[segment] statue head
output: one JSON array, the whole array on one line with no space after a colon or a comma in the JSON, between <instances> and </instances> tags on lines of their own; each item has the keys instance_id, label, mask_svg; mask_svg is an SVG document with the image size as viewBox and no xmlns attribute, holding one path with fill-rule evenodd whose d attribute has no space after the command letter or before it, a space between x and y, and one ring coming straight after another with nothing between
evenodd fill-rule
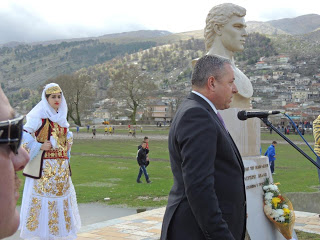
<instances>
[{"instance_id":1,"label":"statue head","mask_svg":"<svg viewBox=\"0 0 320 240\"><path fill-rule=\"evenodd\" d=\"M223 3L212 8L209 12L206 19L206 25L204 31L206 50L209 51L214 41L217 34L215 29L218 27L223 27L235 16L238 18L243 18L246 14L246 9L240 6L230 3Z\"/></svg>"}]
</instances>

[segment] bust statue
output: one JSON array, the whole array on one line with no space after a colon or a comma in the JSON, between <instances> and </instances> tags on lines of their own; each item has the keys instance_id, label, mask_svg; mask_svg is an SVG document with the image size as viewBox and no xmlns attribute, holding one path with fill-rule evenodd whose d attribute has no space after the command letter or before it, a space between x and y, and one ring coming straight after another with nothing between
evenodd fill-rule
<instances>
[{"instance_id":1,"label":"bust statue","mask_svg":"<svg viewBox=\"0 0 320 240\"><path fill-rule=\"evenodd\" d=\"M253 94L253 88L251 83L247 76L240 70L236 66L234 60L234 52L243 51L245 40L247 36L246 27L244 17L246 14L246 9L240 6L230 3L225 3L213 7L209 12L206 19L206 25L204 31L206 50L208 55L215 55L229 59L231 61L234 71L235 79L235 83L238 89L238 93L234 95L233 101L230 107L245 108L250 108L250 98Z\"/></svg>"}]
</instances>

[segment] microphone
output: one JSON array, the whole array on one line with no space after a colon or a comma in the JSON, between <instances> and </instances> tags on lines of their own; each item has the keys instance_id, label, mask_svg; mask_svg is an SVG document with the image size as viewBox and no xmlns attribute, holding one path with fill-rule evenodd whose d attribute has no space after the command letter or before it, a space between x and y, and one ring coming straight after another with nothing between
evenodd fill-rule
<instances>
[{"instance_id":1,"label":"microphone","mask_svg":"<svg viewBox=\"0 0 320 240\"><path fill-rule=\"evenodd\" d=\"M260 112L250 111L246 111L242 110L244 111L239 111L237 115L238 117L238 119L243 121L248 119L249 118L257 117L260 118L265 118L269 116L270 115L278 114L281 112L279 111L272 111Z\"/></svg>"}]
</instances>

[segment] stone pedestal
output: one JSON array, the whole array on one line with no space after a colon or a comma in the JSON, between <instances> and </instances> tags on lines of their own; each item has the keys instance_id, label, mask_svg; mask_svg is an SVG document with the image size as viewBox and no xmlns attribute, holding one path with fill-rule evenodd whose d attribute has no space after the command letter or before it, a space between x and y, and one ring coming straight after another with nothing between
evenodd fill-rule
<instances>
[{"instance_id":1,"label":"stone pedestal","mask_svg":"<svg viewBox=\"0 0 320 240\"><path fill-rule=\"evenodd\" d=\"M247 234L246 239L257 240L285 240L281 233L280 234L265 215L263 209L263 193L262 186L266 178L269 178L272 183L273 180L269 165L269 161L267 157L261 155L260 150L261 146L260 133L261 120L258 118L253 118L243 121L239 120L237 116L238 112L245 109L235 108L230 108L219 112L220 112L229 132L236 144L242 157L245 169L245 181L247 201L247 211L248 215L247 222ZM297 239L295 233L293 233L293 237Z\"/></svg>"},{"instance_id":2,"label":"stone pedestal","mask_svg":"<svg viewBox=\"0 0 320 240\"><path fill-rule=\"evenodd\" d=\"M260 156L260 132L261 120L258 118L252 118L245 121L242 121L238 119L237 115L239 111L244 110L237 108L230 108L222 111L219 111L222 116L225 123L229 132L236 144L239 150L242 157L251 156Z\"/></svg>"},{"instance_id":3,"label":"stone pedestal","mask_svg":"<svg viewBox=\"0 0 320 240\"><path fill-rule=\"evenodd\" d=\"M265 215L263 209L263 193L262 186L266 178L269 178L271 182L273 181L271 172L270 170L268 158L264 156L252 156L248 157L243 157L243 161L245 169L245 181L247 201L247 211L248 215L247 222L247 231L249 235L251 240L286 240L281 233L277 231L273 225ZM293 232L293 237L297 239L295 232Z\"/></svg>"}]
</instances>

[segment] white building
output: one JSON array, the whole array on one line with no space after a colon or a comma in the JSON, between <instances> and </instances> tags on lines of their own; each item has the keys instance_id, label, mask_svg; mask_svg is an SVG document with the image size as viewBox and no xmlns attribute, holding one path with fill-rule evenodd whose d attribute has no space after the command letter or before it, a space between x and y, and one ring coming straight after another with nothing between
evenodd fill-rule
<instances>
[{"instance_id":1,"label":"white building","mask_svg":"<svg viewBox=\"0 0 320 240\"><path fill-rule=\"evenodd\" d=\"M307 77L302 77L304 78L296 78L295 81L295 85L302 86L309 85L311 81L311 79Z\"/></svg>"},{"instance_id":2,"label":"white building","mask_svg":"<svg viewBox=\"0 0 320 240\"><path fill-rule=\"evenodd\" d=\"M296 91L292 93L292 98L294 101L295 102L303 102L307 100L308 99L308 95L311 94L310 92L306 91Z\"/></svg>"}]
</instances>

